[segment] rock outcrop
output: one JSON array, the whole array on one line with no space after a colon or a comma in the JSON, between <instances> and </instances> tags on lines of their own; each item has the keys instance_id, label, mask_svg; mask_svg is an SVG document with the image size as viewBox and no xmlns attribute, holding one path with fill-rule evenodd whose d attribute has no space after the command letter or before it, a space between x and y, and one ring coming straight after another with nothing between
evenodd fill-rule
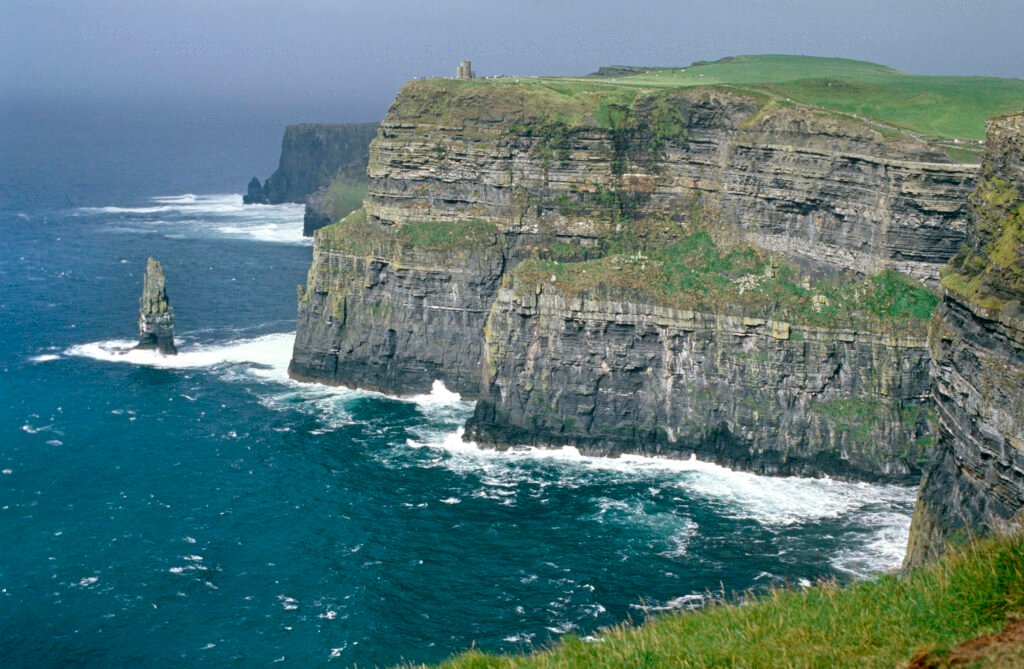
<instances>
[{"instance_id":1,"label":"rock outcrop","mask_svg":"<svg viewBox=\"0 0 1024 669\"><path fill-rule=\"evenodd\" d=\"M176 355L177 351L173 339L175 319L173 309L170 305L166 290L166 278L161 262L149 257L144 278L143 289L139 304L139 342L136 347L140 349L155 349L165 355Z\"/></svg>"},{"instance_id":2,"label":"rock outcrop","mask_svg":"<svg viewBox=\"0 0 1024 669\"><path fill-rule=\"evenodd\" d=\"M301 124L288 126L285 131L278 169L257 190L258 180L249 184L250 197L245 198L246 203L261 203L278 204L286 202L303 203L309 195L327 186L340 172L354 179L365 175L370 143L376 134L377 123L353 123L349 124Z\"/></svg>"},{"instance_id":3,"label":"rock outcrop","mask_svg":"<svg viewBox=\"0 0 1024 669\"><path fill-rule=\"evenodd\" d=\"M1018 530L1024 509L1024 290L1024 113L990 121L981 179L970 199L969 238L943 274L944 300L933 321L929 334L939 433L934 455L922 480L908 548L907 565L917 565L942 553L950 541L962 540L976 534Z\"/></svg>"},{"instance_id":4,"label":"rock outcrop","mask_svg":"<svg viewBox=\"0 0 1024 669\"><path fill-rule=\"evenodd\" d=\"M318 231L314 239L313 261L305 289L300 295L297 337L289 371L293 378L366 388L400 395L429 391L434 380L440 379L451 389L471 398L479 393L483 325L504 271L504 248L496 228L490 224L460 224L448 239L432 235L417 239L408 233L422 231L422 226L410 226L399 232L369 221L358 211L339 225Z\"/></svg>"},{"instance_id":5,"label":"rock outcrop","mask_svg":"<svg viewBox=\"0 0 1024 669\"><path fill-rule=\"evenodd\" d=\"M334 222L359 206L367 181L366 170L371 140L375 137L378 125L374 123L354 123L350 124L304 124L288 126L283 139L279 167L262 185L256 176L249 183L242 202L249 204L305 203L304 234L310 236L315 229ZM332 186L335 191L354 190L359 191L359 198L331 197ZM345 200L355 200L353 206Z\"/></svg>"}]
</instances>

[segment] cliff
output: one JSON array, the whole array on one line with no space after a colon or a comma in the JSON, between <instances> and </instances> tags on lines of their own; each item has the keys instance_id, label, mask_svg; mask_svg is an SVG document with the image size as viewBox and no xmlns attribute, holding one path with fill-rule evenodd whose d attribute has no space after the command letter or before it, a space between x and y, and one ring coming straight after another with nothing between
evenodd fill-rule
<instances>
[{"instance_id":1,"label":"cliff","mask_svg":"<svg viewBox=\"0 0 1024 669\"><path fill-rule=\"evenodd\" d=\"M278 168L263 184L255 176L249 183L243 201L247 204L278 204L286 202L305 203L304 235L310 236L314 230L334 222L360 206L366 187L366 169L369 153L369 144L376 134L378 125L374 123L352 124L304 124L288 126L285 131Z\"/></svg>"},{"instance_id":2,"label":"cliff","mask_svg":"<svg viewBox=\"0 0 1024 669\"><path fill-rule=\"evenodd\" d=\"M435 378L479 403L466 435L490 446L572 444L594 453L649 452L683 457L695 454L751 470L885 480L914 478L932 440L924 325L937 299L893 270L933 282L965 237L965 197L975 182L976 166L956 164L931 145L909 134L825 110L792 104L761 92L714 86L659 90L587 82L418 80L402 88L371 147L364 209L317 233L308 283L300 292L298 332L290 370L293 377L405 394L426 391Z\"/></svg>"},{"instance_id":3,"label":"cliff","mask_svg":"<svg viewBox=\"0 0 1024 669\"><path fill-rule=\"evenodd\" d=\"M948 543L976 534L1017 530L1024 504L1024 270L1024 113L993 120L989 125L986 154L980 182L970 198L969 235L967 243L943 272L944 298L929 330L935 398L939 425L938 442L922 483L913 521L906 564L916 565L943 552Z\"/></svg>"},{"instance_id":4,"label":"cliff","mask_svg":"<svg viewBox=\"0 0 1024 669\"><path fill-rule=\"evenodd\" d=\"M141 349L155 349L165 355L176 355L177 351L173 339L175 318L173 309L170 305L166 290L166 277L161 263L152 258L148 258L139 305L139 342L135 347Z\"/></svg>"},{"instance_id":5,"label":"cliff","mask_svg":"<svg viewBox=\"0 0 1024 669\"><path fill-rule=\"evenodd\" d=\"M576 446L588 454L613 455L625 452L686 457L691 455L738 468L772 474L821 475L867 480L916 480L929 443L928 356L923 337L853 328L805 326L763 317L723 315L662 306L633 295L631 300L572 295L549 282L538 284L515 276L509 287L501 290L486 322L483 393L468 427L468 438L500 447L528 444Z\"/></svg>"},{"instance_id":6,"label":"cliff","mask_svg":"<svg viewBox=\"0 0 1024 669\"><path fill-rule=\"evenodd\" d=\"M410 224L398 230L369 221L361 210L335 225L319 230L314 238L313 260L306 287L300 293L297 335L289 372L295 378L337 385L341 384L401 394L429 391L435 379L443 380L449 388L472 398L478 394L483 324L504 270L504 248L494 225L482 222Z\"/></svg>"},{"instance_id":7,"label":"cliff","mask_svg":"<svg viewBox=\"0 0 1024 669\"><path fill-rule=\"evenodd\" d=\"M557 87L534 82L426 80L406 85L384 121L369 162L370 189L365 205L370 216L399 225L410 220L482 218L516 234L555 233L593 243L610 223L654 217L684 224L698 199L730 240L737 237L828 272L843 269L872 274L890 268L933 281L938 279L938 268L956 252L964 238L965 199L974 183L976 167L954 164L944 154L917 138L824 110L790 104L756 93L709 86L667 90L601 89L563 92Z\"/></svg>"}]
</instances>

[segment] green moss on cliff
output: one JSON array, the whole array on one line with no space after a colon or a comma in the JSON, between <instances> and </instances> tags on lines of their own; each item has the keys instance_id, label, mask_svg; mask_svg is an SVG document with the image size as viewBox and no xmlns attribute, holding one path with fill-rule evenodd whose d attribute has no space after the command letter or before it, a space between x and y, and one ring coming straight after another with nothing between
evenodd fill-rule
<instances>
[{"instance_id":1,"label":"green moss on cliff","mask_svg":"<svg viewBox=\"0 0 1024 669\"><path fill-rule=\"evenodd\" d=\"M963 641L999 630L1024 612L1024 538L1016 537L971 545L938 563L905 576L888 575L845 588L829 583L802 590L777 590L751 598L742 605L713 605L702 611L661 616L636 627L626 624L597 632L598 642L588 643L575 636L565 636L554 647L525 655L493 655L474 650L439 665L447 669L591 667L848 667L853 668L906 666L913 656L920 657L920 666L941 667L948 652ZM1008 654L1002 657L1023 657L1018 638Z\"/></svg>"},{"instance_id":2,"label":"green moss on cliff","mask_svg":"<svg viewBox=\"0 0 1024 669\"><path fill-rule=\"evenodd\" d=\"M331 221L338 221L360 208L368 190L368 183L366 179L355 179L347 177L338 177L331 182L324 200L323 210L329 217Z\"/></svg>"},{"instance_id":3,"label":"green moss on cliff","mask_svg":"<svg viewBox=\"0 0 1024 669\"><path fill-rule=\"evenodd\" d=\"M498 234L497 226L491 222L476 220L446 221L414 221L401 226L386 226L368 218L364 210L360 209L336 223L316 231L316 239L321 249L342 252L354 255L399 258L404 250L419 250L431 252L456 252L471 251L494 242Z\"/></svg>"},{"instance_id":4,"label":"green moss on cliff","mask_svg":"<svg viewBox=\"0 0 1024 669\"><path fill-rule=\"evenodd\" d=\"M433 251L452 251L462 249L470 250L492 243L498 234L497 226L492 222L471 219L456 221L420 221L407 223L399 228L396 233L397 240L404 248L416 248Z\"/></svg>"},{"instance_id":5,"label":"green moss on cliff","mask_svg":"<svg viewBox=\"0 0 1024 669\"><path fill-rule=\"evenodd\" d=\"M520 264L513 272L513 284L522 292L532 292L538 284L553 288L566 295L613 299L637 299L676 308L706 312L771 318L809 326L847 327L917 335L937 305L937 296L896 272L888 271L862 281L847 283L828 281L805 283L794 268L764 252L748 246L719 247L707 232L695 232L668 246L657 250L622 253L584 262L562 263L551 260L531 260Z\"/></svg>"},{"instance_id":6,"label":"green moss on cliff","mask_svg":"<svg viewBox=\"0 0 1024 669\"><path fill-rule=\"evenodd\" d=\"M1007 181L996 177L990 177L980 182L970 199L972 218L975 225L970 244L965 245L951 261L943 273L942 285L950 291L987 309L999 310L1024 300L1024 196Z\"/></svg>"}]
</instances>

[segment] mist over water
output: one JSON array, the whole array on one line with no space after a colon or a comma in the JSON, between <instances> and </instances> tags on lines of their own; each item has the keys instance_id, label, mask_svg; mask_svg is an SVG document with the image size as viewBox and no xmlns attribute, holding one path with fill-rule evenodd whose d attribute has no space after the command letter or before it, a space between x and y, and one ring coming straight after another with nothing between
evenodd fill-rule
<instances>
[{"instance_id":1,"label":"mist over water","mask_svg":"<svg viewBox=\"0 0 1024 669\"><path fill-rule=\"evenodd\" d=\"M172 135L151 137L127 163L117 142L100 136L6 141L0 229L0 323L6 344L0 352L0 520L0 640L7 666L240 664L376 664L439 660L474 643L492 651L531 649L569 632L588 636L602 626L765 585L873 574L897 566L902 556L914 494L910 488L750 475L695 461L585 458L572 449L489 451L460 439L472 406L438 384L430 394L404 398L292 381L285 374L295 332L295 285L303 283L311 248L301 237L301 206L241 207L238 182L205 176L218 165L224 174L255 173L256 148L226 158L242 141L219 132L189 139L225 159L196 169L167 155L203 152ZM163 261L178 322L179 357L132 350L144 261L149 254ZM153 167L140 176L135 160Z\"/></svg>"}]
</instances>

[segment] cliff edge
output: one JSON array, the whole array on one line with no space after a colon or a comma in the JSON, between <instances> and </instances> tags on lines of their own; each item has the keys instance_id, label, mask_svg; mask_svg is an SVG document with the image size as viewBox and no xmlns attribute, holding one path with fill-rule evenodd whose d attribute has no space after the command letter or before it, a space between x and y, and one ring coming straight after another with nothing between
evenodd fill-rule
<instances>
[{"instance_id":1,"label":"cliff edge","mask_svg":"<svg viewBox=\"0 0 1024 669\"><path fill-rule=\"evenodd\" d=\"M404 394L427 392L435 379L478 403L466 436L498 448L525 444L572 445L593 453L645 452L683 458L693 454L748 470L777 474L828 474L842 478L899 481L916 480L934 437L924 325L938 299L905 274L932 283L964 239L965 197L974 184L977 166L957 164L926 141L825 110L785 103L761 93L719 86L660 89L546 80L427 80L408 83L398 95L371 146L365 207L315 234L313 263L299 302L298 331L289 373L296 378Z\"/></svg>"},{"instance_id":2,"label":"cliff edge","mask_svg":"<svg viewBox=\"0 0 1024 669\"><path fill-rule=\"evenodd\" d=\"M980 182L969 198L968 242L943 271L944 299L930 326L929 339L932 355L931 371L939 426L938 441L921 485L908 548L907 565L914 566L941 554L949 543L977 534L1018 530L1024 504L1024 285L1024 113L991 120Z\"/></svg>"}]
</instances>

